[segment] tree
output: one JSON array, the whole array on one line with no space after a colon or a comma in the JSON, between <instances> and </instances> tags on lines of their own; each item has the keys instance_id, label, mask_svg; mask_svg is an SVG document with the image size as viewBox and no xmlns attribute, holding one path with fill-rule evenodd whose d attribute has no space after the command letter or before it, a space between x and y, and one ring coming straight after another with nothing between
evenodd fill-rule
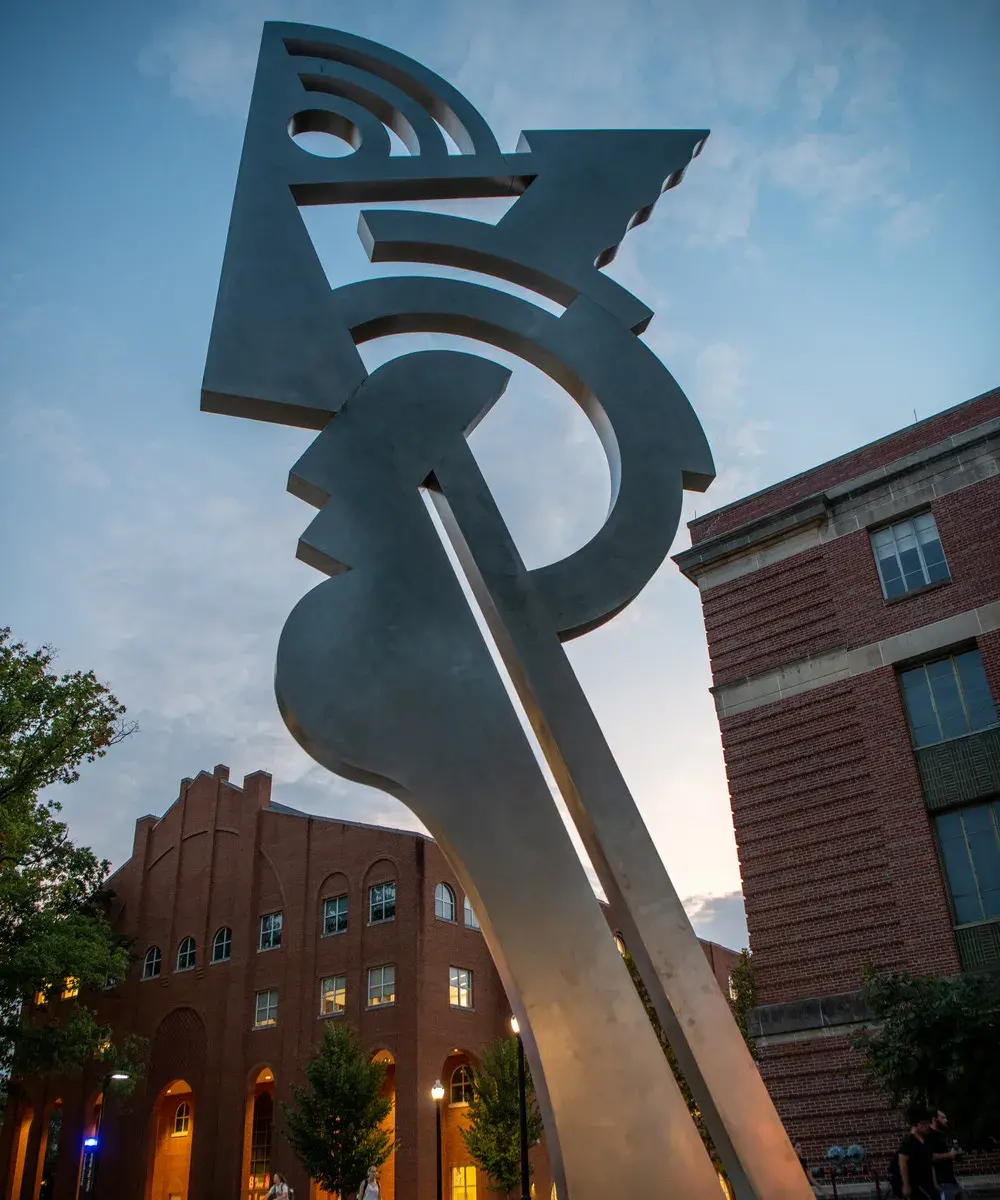
<instances>
[{"instance_id":1,"label":"tree","mask_svg":"<svg viewBox=\"0 0 1000 1200\"><path fill-rule=\"evenodd\" d=\"M898 1109L913 1104L944 1110L957 1133L970 1148L995 1147L1000 1136L1000 1078L996 1070L1000 1031L1000 980L999 976L915 977L906 973L868 973L862 991L874 1015L875 1027L862 1033L853 1043L862 1053L865 1070L871 1083Z\"/></svg>"},{"instance_id":2,"label":"tree","mask_svg":"<svg viewBox=\"0 0 1000 1200\"><path fill-rule=\"evenodd\" d=\"M520 1122L517 1038L502 1037L485 1047L479 1065L473 1071L473 1097L467 1109L468 1124L460 1133L472 1158L489 1178L495 1189L508 1194L520 1184ZM543 1124L535 1099L532 1081L526 1064L527 1125L529 1146L538 1141L543 1134Z\"/></svg>"},{"instance_id":3,"label":"tree","mask_svg":"<svg viewBox=\"0 0 1000 1200\"><path fill-rule=\"evenodd\" d=\"M345 1197L356 1189L370 1166L381 1166L393 1150L393 1138L381 1125L392 1110L392 1099L383 1093L386 1071L385 1063L368 1061L357 1033L345 1024L337 1023L326 1026L322 1043L305 1066L306 1086L292 1086L292 1102L283 1105L289 1143L312 1179L329 1192Z\"/></svg>"},{"instance_id":4,"label":"tree","mask_svg":"<svg viewBox=\"0 0 1000 1200\"><path fill-rule=\"evenodd\" d=\"M73 1069L95 1055L106 1054L112 1031L100 1025L82 998L88 990L119 981L127 969L130 955L110 928L102 886L110 865L70 840L66 825L55 817L61 807L55 799L39 799L39 792L53 784L76 782L81 763L94 761L137 728L123 721L124 708L91 671L58 675L51 668L55 653L48 646L32 652L10 638L10 629L0 629L0 1073L6 1078L14 1065L21 1076ZM56 1004L65 991L80 993L71 1005ZM40 1008L32 1004L33 996L44 1002Z\"/></svg>"},{"instance_id":5,"label":"tree","mask_svg":"<svg viewBox=\"0 0 1000 1200\"><path fill-rule=\"evenodd\" d=\"M757 988L751 953L747 947L741 951L739 960L730 972L730 1008L752 1056L756 1061L757 1055L756 1044L748 1033L748 1012L757 1006Z\"/></svg>"}]
</instances>

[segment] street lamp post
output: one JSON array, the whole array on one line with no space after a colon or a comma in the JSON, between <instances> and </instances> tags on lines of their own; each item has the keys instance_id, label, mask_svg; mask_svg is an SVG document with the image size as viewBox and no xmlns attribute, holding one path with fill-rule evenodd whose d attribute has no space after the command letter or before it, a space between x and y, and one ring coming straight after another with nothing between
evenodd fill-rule
<instances>
[{"instance_id":1,"label":"street lamp post","mask_svg":"<svg viewBox=\"0 0 1000 1200\"><path fill-rule=\"evenodd\" d=\"M511 1016L511 1028L517 1038L518 1057L519 1119L520 1141L521 1200L530 1200L529 1162L528 1155L526 1076L523 1042L521 1037L517 1017Z\"/></svg>"},{"instance_id":2,"label":"street lamp post","mask_svg":"<svg viewBox=\"0 0 1000 1200\"><path fill-rule=\"evenodd\" d=\"M115 1071L105 1076L103 1080L102 1092L101 1119L94 1136L86 1139L84 1143L85 1161L80 1193L87 1200L96 1200L98 1169L100 1161L100 1145L101 1127L104 1123L104 1116L110 1095L109 1089L111 1082L126 1082L130 1077L127 1072ZM87 1157L90 1161L88 1170Z\"/></svg>"},{"instance_id":3,"label":"street lamp post","mask_svg":"<svg viewBox=\"0 0 1000 1200\"><path fill-rule=\"evenodd\" d=\"M439 1078L434 1084L431 1090L431 1097L435 1101L436 1119L436 1196L437 1200L443 1200L442 1134L441 1125L441 1105L444 1095L444 1088Z\"/></svg>"}]
</instances>

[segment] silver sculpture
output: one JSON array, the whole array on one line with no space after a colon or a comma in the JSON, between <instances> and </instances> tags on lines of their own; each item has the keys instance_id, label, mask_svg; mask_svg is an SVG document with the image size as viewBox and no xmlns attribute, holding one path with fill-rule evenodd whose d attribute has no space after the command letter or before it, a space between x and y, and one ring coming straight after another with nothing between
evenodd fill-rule
<instances>
[{"instance_id":1,"label":"silver sculpture","mask_svg":"<svg viewBox=\"0 0 1000 1200\"><path fill-rule=\"evenodd\" d=\"M740 1200L798 1200L812 1194L680 902L560 643L608 621L637 595L664 559L677 528L683 488L705 490L715 471L698 419L670 374L638 337L653 313L603 272L628 228L645 220L662 190L679 182L707 131L548 131L523 133L516 153L502 153L482 116L447 82L403 55L345 32L275 22L264 29L203 388L202 409L321 430L290 474L288 489L320 510L299 543L298 556L330 577L297 603L280 637L276 675L277 701L291 733L316 760L340 775L385 789L406 802L438 840L470 897L524 1033L562 1198L602 1200L617 1194L718 1200L719 1184L421 496L430 494L596 869ZM505 349L545 371L582 406L601 438L612 469L613 499L605 524L586 546L550 567L527 571L468 446L466 437L504 392L510 373L495 362L465 353L430 351L399 356L367 375L356 346L400 331L457 333ZM449 278L380 278L331 290L298 211L300 205L504 196L518 199L497 225L418 211L362 211L358 232L371 259L443 264L489 274L533 290L566 307L560 317L501 290ZM307 154L289 135L323 131L350 141L355 153L331 160ZM409 155L394 155L386 126L400 137Z\"/></svg>"}]
</instances>

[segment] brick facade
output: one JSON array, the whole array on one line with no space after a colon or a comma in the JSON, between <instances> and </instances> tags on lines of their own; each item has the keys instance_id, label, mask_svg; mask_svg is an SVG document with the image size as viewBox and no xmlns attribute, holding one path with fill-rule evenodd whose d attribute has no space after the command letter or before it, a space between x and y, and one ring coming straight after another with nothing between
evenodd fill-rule
<instances>
[{"instance_id":1,"label":"brick facade","mask_svg":"<svg viewBox=\"0 0 1000 1200\"><path fill-rule=\"evenodd\" d=\"M112 1084L100 1123L99 1196L119 1200L254 1200L266 1190L250 1188L254 1118L260 1102L275 1112L270 1169L286 1172L300 1200L326 1200L308 1181L281 1135L280 1110L327 1021L346 1020L359 1029L366 1049L389 1060L397 1151L380 1173L385 1200L433 1200L436 1190L434 1081L443 1081L442 1134L445 1197L451 1198L451 1169L472 1164L460 1135L465 1108L451 1103L450 1086L455 1069L475 1060L484 1045L509 1031L510 1008L483 935L464 920L464 894L435 842L418 834L309 816L270 802L271 776L258 771L237 787L222 766L182 783L180 796L161 818L146 816L137 821L132 857L112 876L114 927L130 938L137 963L123 986L91 1000L119 1038L134 1032L149 1040L148 1073L127 1105L116 1100ZM14 1082L0 1140L0 1193L4 1200L39 1200L48 1116L57 1103L63 1117L59 1155L46 1200L76 1200L84 1137L94 1133L102 1082L96 1066L82 1078ZM366 972L381 964L395 967L396 1003L375 1009L367 1006ZM395 919L376 925L368 921L369 888L388 880L396 883ZM346 1014L320 1017L320 980L329 976L347 976ZM468 968L473 973L473 1008L453 1008L448 1000L450 967ZM348 896L347 931L323 936L322 901ZM549 1200L553 1181L544 1143L532 1149L535 1196ZM275 911L283 914L281 948L259 951L260 918ZM255 1029L256 994L277 991L277 1023ZM737 955L710 943L702 944L722 987ZM448 884L456 901L456 921L435 916L435 888ZM212 963L213 939L224 926L232 931L231 958ZM151 945L163 952L159 977L142 979L142 960ZM177 971L179 945L192 936L198 949L195 968ZM183 1103L190 1114L187 1134L174 1130ZM479 1173L476 1200L495 1196Z\"/></svg>"},{"instance_id":2,"label":"brick facade","mask_svg":"<svg viewBox=\"0 0 1000 1200\"><path fill-rule=\"evenodd\" d=\"M1000 390L994 391L691 522L692 548L675 559L701 593L758 985L761 1070L790 1133L816 1161L832 1143L859 1142L881 1157L898 1135L899 1119L865 1090L850 1043L862 1020L855 994L867 965L946 975L963 970L963 954L934 832L934 813L962 808L971 790L978 804L1000 794L1000 773L987 763L972 785L931 797L922 778L898 682L900 668L978 646L994 701L1000 693ZM871 544L871 529L929 510L933 514L952 578L892 600L885 599ZM1000 926L988 922L974 931L986 947L1000 946ZM954 740L981 747L994 730Z\"/></svg>"}]
</instances>

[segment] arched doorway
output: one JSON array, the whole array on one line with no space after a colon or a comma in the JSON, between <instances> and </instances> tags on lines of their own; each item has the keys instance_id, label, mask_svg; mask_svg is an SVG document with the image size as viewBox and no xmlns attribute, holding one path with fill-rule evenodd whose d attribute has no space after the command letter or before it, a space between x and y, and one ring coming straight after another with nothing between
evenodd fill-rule
<instances>
[{"instance_id":1,"label":"arched doorway","mask_svg":"<svg viewBox=\"0 0 1000 1200\"><path fill-rule=\"evenodd\" d=\"M246 1117L244 1143L244 1176L246 1180L244 1195L245 1200L263 1200L271 1184L275 1078L271 1069L265 1066L254 1071L251 1075Z\"/></svg>"},{"instance_id":2,"label":"arched doorway","mask_svg":"<svg viewBox=\"0 0 1000 1200\"><path fill-rule=\"evenodd\" d=\"M480 1200L485 1195L487 1182L481 1179L462 1138L461 1133L467 1122L466 1110L472 1098L473 1069L476 1059L467 1051L457 1048L444 1061L440 1077L445 1089L442 1117L442 1164L444 1200Z\"/></svg>"},{"instance_id":3,"label":"arched doorway","mask_svg":"<svg viewBox=\"0 0 1000 1200\"><path fill-rule=\"evenodd\" d=\"M386 1075L381 1094L388 1097L392 1105L389 1113L383 1122L382 1127L393 1139L395 1135L396 1109L395 1074L395 1059L389 1050L381 1049L372 1056L372 1062L380 1062L385 1065ZM379 1170L381 1194L384 1200L395 1200L395 1156L393 1152Z\"/></svg>"},{"instance_id":4,"label":"arched doorway","mask_svg":"<svg viewBox=\"0 0 1000 1200\"><path fill-rule=\"evenodd\" d=\"M14 1139L6 1190L4 1194L9 1200L20 1200L21 1191L29 1139L34 1116L34 1108L28 1103L23 1103L19 1111Z\"/></svg>"},{"instance_id":5,"label":"arched doorway","mask_svg":"<svg viewBox=\"0 0 1000 1200\"><path fill-rule=\"evenodd\" d=\"M152 1133L151 1160L147 1190L147 1200L187 1200L188 1195L192 1145L195 1125L194 1095L190 1086L184 1079L173 1080L162 1090L154 1106L151 1119Z\"/></svg>"}]
</instances>

